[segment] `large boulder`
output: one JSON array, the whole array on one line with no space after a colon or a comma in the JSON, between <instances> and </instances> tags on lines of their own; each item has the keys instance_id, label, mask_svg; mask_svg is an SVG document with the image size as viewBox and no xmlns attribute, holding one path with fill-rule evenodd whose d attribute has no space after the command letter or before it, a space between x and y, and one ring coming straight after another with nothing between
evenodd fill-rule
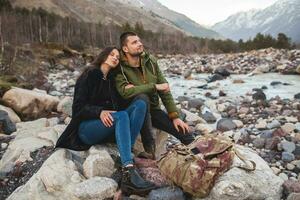
<instances>
[{"instance_id":1,"label":"large boulder","mask_svg":"<svg viewBox=\"0 0 300 200\"><path fill-rule=\"evenodd\" d=\"M59 125L51 124L54 125L49 127L51 119L44 118L31 122L22 122L17 124L18 130L11 135L17 136L11 141L0 162L0 176L4 175L13 170L16 163L20 162L31 161L30 153L36 151L36 150L45 146L50 146L50 147L55 145L59 135L64 131L65 125Z\"/></svg>"},{"instance_id":2,"label":"large boulder","mask_svg":"<svg viewBox=\"0 0 300 200\"><path fill-rule=\"evenodd\" d=\"M244 170L236 167L245 164L236 156L234 159L233 164L231 169L218 178L215 184L208 197L201 199L202 200L249 200L247 199L260 200L262 199L267 200L280 200L282 193L282 185L284 181L279 177L274 174L272 170L264 160L260 157L252 150L246 147L236 145L236 149L248 160L253 160L256 164L256 170L248 172Z\"/></svg>"},{"instance_id":3,"label":"large boulder","mask_svg":"<svg viewBox=\"0 0 300 200\"><path fill-rule=\"evenodd\" d=\"M13 88L6 92L3 97L3 101L10 107L15 111L25 120L37 119L38 118L48 116L51 111L56 110L56 108L59 102L59 98L55 97L45 94L38 92L25 89L17 88Z\"/></svg>"},{"instance_id":4,"label":"large boulder","mask_svg":"<svg viewBox=\"0 0 300 200\"><path fill-rule=\"evenodd\" d=\"M98 147L90 151L86 151L76 152L65 149L57 149L43 164L37 173L32 176L26 184L19 187L6 199L9 200L17 200L21 199L28 200L34 199L53 200L63 200L67 199L72 200L85 199L96 200L109 199L113 197L116 192L117 184L113 179L106 177L100 177L98 176L87 179L82 175L82 162L77 161L83 161L94 152L94 154Z\"/></svg>"}]
</instances>

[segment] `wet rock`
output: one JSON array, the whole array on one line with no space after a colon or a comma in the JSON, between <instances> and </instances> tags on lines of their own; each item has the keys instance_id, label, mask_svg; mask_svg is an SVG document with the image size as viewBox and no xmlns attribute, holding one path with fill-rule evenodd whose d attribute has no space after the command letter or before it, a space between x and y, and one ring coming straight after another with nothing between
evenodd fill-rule
<instances>
[{"instance_id":1,"label":"wet rock","mask_svg":"<svg viewBox=\"0 0 300 200\"><path fill-rule=\"evenodd\" d=\"M226 96L227 94L221 90L219 92L219 96Z\"/></svg>"},{"instance_id":2,"label":"wet rock","mask_svg":"<svg viewBox=\"0 0 300 200\"><path fill-rule=\"evenodd\" d=\"M192 71L191 70L187 70L183 75L185 79L186 79L190 80L192 75Z\"/></svg>"},{"instance_id":3,"label":"wet rock","mask_svg":"<svg viewBox=\"0 0 300 200\"><path fill-rule=\"evenodd\" d=\"M296 99L300 99L300 93L298 93L294 95L295 100Z\"/></svg>"},{"instance_id":4,"label":"wet rock","mask_svg":"<svg viewBox=\"0 0 300 200\"><path fill-rule=\"evenodd\" d=\"M273 81L269 84L272 86L283 84L282 82L278 81Z\"/></svg>"},{"instance_id":5,"label":"wet rock","mask_svg":"<svg viewBox=\"0 0 300 200\"><path fill-rule=\"evenodd\" d=\"M208 83L214 82L218 80L222 80L226 78L225 77L219 74L216 74L212 75L210 78L209 76Z\"/></svg>"},{"instance_id":6,"label":"wet rock","mask_svg":"<svg viewBox=\"0 0 300 200\"><path fill-rule=\"evenodd\" d=\"M186 199L184 195L184 194L180 188L176 187L163 187L165 188L161 188L154 190L151 191L148 196L148 200L184 200Z\"/></svg>"},{"instance_id":7,"label":"wet rock","mask_svg":"<svg viewBox=\"0 0 300 200\"><path fill-rule=\"evenodd\" d=\"M226 77L230 76L230 74L229 70L224 67L219 67L215 69L214 73L217 74L222 75L220 76Z\"/></svg>"},{"instance_id":8,"label":"wet rock","mask_svg":"<svg viewBox=\"0 0 300 200\"><path fill-rule=\"evenodd\" d=\"M205 113L200 116L208 123L212 123L216 122L216 117L210 112L206 111Z\"/></svg>"},{"instance_id":9,"label":"wet rock","mask_svg":"<svg viewBox=\"0 0 300 200\"><path fill-rule=\"evenodd\" d=\"M259 90L255 92L252 96L253 99L257 101L260 100L265 101L266 100L266 96L262 90Z\"/></svg>"},{"instance_id":10,"label":"wet rock","mask_svg":"<svg viewBox=\"0 0 300 200\"><path fill-rule=\"evenodd\" d=\"M11 120L9 117L8 113L6 111L0 110L0 133L3 133L8 135L16 131L16 126Z\"/></svg>"},{"instance_id":11,"label":"wet rock","mask_svg":"<svg viewBox=\"0 0 300 200\"><path fill-rule=\"evenodd\" d=\"M217 130L224 132L227 131L232 130L236 128L236 124L230 119L223 118L221 119L217 122Z\"/></svg>"}]
</instances>

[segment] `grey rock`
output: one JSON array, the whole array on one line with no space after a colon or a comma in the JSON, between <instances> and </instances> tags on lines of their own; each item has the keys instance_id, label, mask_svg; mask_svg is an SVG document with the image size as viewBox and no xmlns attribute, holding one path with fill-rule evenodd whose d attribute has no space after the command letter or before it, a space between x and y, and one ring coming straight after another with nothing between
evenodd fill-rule
<instances>
[{"instance_id":1,"label":"grey rock","mask_svg":"<svg viewBox=\"0 0 300 200\"><path fill-rule=\"evenodd\" d=\"M13 123L9 117L8 113L6 111L2 110L0 110L0 133L2 132L6 134L10 134L16 131L16 127L15 123Z\"/></svg>"},{"instance_id":2,"label":"grey rock","mask_svg":"<svg viewBox=\"0 0 300 200\"><path fill-rule=\"evenodd\" d=\"M282 141L281 144L282 148L284 151L292 153L295 149L296 147L295 143L287 141Z\"/></svg>"},{"instance_id":3,"label":"grey rock","mask_svg":"<svg viewBox=\"0 0 300 200\"><path fill-rule=\"evenodd\" d=\"M281 125L279 121L277 120L273 120L272 122L267 124L267 128L270 129L279 128Z\"/></svg>"},{"instance_id":4,"label":"grey rock","mask_svg":"<svg viewBox=\"0 0 300 200\"><path fill-rule=\"evenodd\" d=\"M294 160L295 158L294 154L293 154L289 152L282 152L282 160L285 162L290 162Z\"/></svg>"},{"instance_id":5,"label":"grey rock","mask_svg":"<svg viewBox=\"0 0 300 200\"><path fill-rule=\"evenodd\" d=\"M216 122L216 117L210 112L206 111L205 113L200 116L208 123L212 123Z\"/></svg>"},{"instance_id":6,"label":"grey rock","mask_svg":"<svg viewBox=\"0 0 300 200\"><path fill-rule=\"evenodd\" d=\"M148 200L185 200L185 197L183 192L180 188L176 187L163 187L165 188L161 188L154 190L153 190L149 193Z\"/></svg>"},{"instance_id":7,"label":"grey rock","mask_svg":"<svg viewBox=\"0 0 300 200\"><path fill-rule=\"evenodd\" d=\"M267 139L261 138L258 138L254 139L253 143L254 147L259 148L259 149L264 148L266 140Z\"/></svg>"},{"instance_id":8,"label":"grey rock","mask_svg":"<svg viewBox=\"0 0 300 200\"><path fill-rule=\"evenodd\" d=\"M221 119L217 122L217 130L224 132L227 131L232 130L236 128L236 125L231 119L223 118Z\"/></svg>"},{"instance_id":9,"label":"grey rock","mask_svg":"<svg viewBox=\"0 0 300 200\"><path fill-rule=\"evenodd\" d=\"M204 104L204 100L199 98L195 99L192 99L188 100L188 108L195 108L199 110L201 109L201 108Z\"/></svg>"}]
</instances>

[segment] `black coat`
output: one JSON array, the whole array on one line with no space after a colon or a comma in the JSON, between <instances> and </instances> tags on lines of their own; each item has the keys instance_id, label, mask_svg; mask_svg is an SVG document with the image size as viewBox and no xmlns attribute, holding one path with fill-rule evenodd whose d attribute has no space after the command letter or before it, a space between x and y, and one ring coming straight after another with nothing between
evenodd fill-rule
<instances>
[{"instance_id":1,"label":"black coat","mask_svg":"<svg viewBox=\"0 0 300 200\"><path fill-rule=\"evenodd\" d=\"M100 114L102 110L118 110L124 107L126 103L120 96L117 92L115 88L114 77L113 73L109 73L106 80L103 79L103 74L99 68L100 67L91 67L87 72L78 79L75 85L74 97L73 101L72 110L72 119L58 140L55 148L61 147L79 151L83 150L87 150L90 146L83 143L80 139L78 135L78 129L81 122L85 120L96 119L100 119ZM107 98L108 95L110 97L108 102ZM103 99L105 95L107 99Z\"/></svg>"}]
</instances>

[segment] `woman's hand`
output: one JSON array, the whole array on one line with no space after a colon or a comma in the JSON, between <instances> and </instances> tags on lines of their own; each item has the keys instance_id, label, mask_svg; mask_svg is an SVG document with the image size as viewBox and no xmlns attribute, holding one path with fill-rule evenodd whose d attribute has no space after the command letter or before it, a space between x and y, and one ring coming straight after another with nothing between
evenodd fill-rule
<instances>
[{"instance_id":1,"label":"woman's hand","mask_svg":"<svg viewBox=\"0 0 300 200\"><path fill-rule=\"evenodd\" d=\"M106 127L110 127L113 126L113 120L114 122L112 115L110 114L115 112L117 111L109 110L103 110L102 112L101 110L100 117L100 118L102 122Z\"/></svg>"}]
</instances>

